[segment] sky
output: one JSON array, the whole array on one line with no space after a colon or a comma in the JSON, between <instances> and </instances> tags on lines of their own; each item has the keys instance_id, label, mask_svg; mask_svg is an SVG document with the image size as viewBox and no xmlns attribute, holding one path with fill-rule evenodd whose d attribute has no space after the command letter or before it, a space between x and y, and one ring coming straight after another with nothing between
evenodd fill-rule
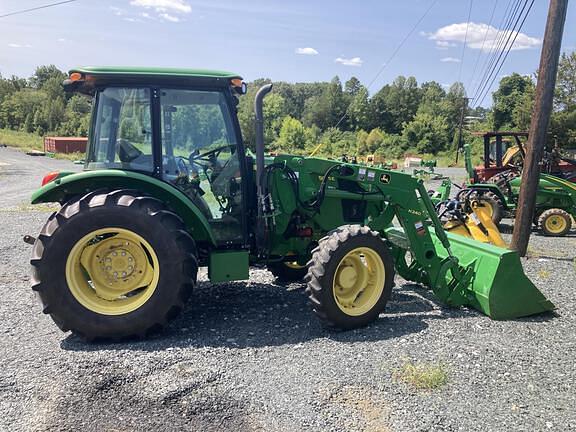
<instances>
[{"instance_id":1,"label":"sky","mask_svg":"<svg viewBox=\"0 0 576 432\"><path fill-rule=\"evenodd\" d=\"M419 83L434 80L447 87L458 79L463 82L470 97L475 93L486 61L510 0L473 0L469 19L470 0L347 0L236 1L226 0L79 0L74 2L32 12L0 18L0 74L4 77L16 75L28 78L39 64L54 64L63 70L82 65L117 65L183 67L228 70L239 74L249 81L258 78L269 78L275 81L303 82L328 81L337 75L343 82L355 75L365 85L373 82L369 89L372 94L399 75L415 76ZM537 70L549 1L536 0L532 9L498 78L514 72L531 75ZM571 2L566 21L562 49L568 53L576 48L576 4ZM0 0L0 15L47 4L52 0ZM429 12L393 58L394 52L430 6ZM489 94L482 105L491 104Z\"/></svg>"}]
</instances>

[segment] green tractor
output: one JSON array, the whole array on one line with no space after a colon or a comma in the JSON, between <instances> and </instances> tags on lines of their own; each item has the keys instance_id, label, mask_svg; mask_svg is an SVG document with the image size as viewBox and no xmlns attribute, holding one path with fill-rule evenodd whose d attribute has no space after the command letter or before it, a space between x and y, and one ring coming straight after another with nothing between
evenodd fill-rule
<instances>
[{"instance_id":1,"label":"green tractor","mask_svg":"<svg viewBox=\"0 0 576 432\"><path fill-rule=\"evenodd\" d=\"M576 218L576 184L558 176L541 173L537 192L535 213L533 219L533 224L539 228L544 235L551 236L564 236L570 232L572 225L572 218ZM503 217L514 218L517 206L521 181L521 173L517 170L510 169L494 174L486 182L472 182L465 186L465 190L473 190L492 204L493 221L498 224ZM464 145L464 150L466 167L470 180L476 179L476 172L472 166L469 145Z\"/></svg>"},{"instance_id":2,"label":"green tractor","mask_svg":"<svg viewBox=\"0 0 576 432\"><path fill-rule=\"evenodd\" d=\"M249 279L249 266L265 266L281 279L305 281L312 310L326 326L349 330L368 324L378 318L390 297L396 271L406 279L427 285L446 305L474 307L494 319L509 319L548 311L554 307L524 274L517 253L445 232L421 181L405 173L312 157L285 155L265 157L262 109L263 99L273 85L263 86L254 98L256 137L254 156L244 145L236 113L237 104L246 87L239 75L223 72L176 69L107 68L80 68L72 70L64 88L91 96L94 102L84 172L50 172L33 196L32 203L59 202L62 208L50 216L37 238L32 240L32 289L37 292L46 312L63 331L70 331L89 340L148 336L179 314L195 287L198 267L207 267L211 283Z\"/></svg>"}]
</instances>

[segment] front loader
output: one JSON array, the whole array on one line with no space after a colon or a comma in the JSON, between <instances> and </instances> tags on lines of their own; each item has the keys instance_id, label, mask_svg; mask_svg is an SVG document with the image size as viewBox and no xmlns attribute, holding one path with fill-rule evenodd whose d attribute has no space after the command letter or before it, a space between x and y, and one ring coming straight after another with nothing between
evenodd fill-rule
<instances>
[{"instance_id":1,"label":"front loader","mask_svg":"<svg viewBox=\"0 0 576 432\"><path fill-rule=\"evenodd\" d=\"M155 333L180 312L195 286L198 267L206 267L212 283L248 279L250 266L266 266L279 278L305 281L312 310L326 326L347 329L366 325L378 318L390 297L395 273L427 286L448 306L470 306L495 319L510 319L548 311L555 308L525 276L517 253L445 232L422 181L403 173L351 163L291 155L265 156L262 105L271 85L262 86L255 99L256 146L255 159L245 146L236 115L237 98L246 91L240 76L226 72L174 69L110 68L80 68L72 70L64 88L91 96L94 101L85 169L82 173L50 172L33 196L32 203L59 202L62 208L50 216L34 243L32 255L32 289L38 293L45 311L63 331L69 330L89 340L99 338L118 339Z\"/></svg>"}]
</instances>

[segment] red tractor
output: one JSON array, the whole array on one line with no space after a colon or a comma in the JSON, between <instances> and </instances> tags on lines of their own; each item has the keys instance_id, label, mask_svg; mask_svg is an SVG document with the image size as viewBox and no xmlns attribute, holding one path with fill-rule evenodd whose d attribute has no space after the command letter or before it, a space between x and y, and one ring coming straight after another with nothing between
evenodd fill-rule
<instances>
[{"instance_id":1,"label":"red tractor","mask_svg":"<svg viewBox=\"0 0 576 432\"><path fill-rule=\"evenodd\" d=\"M524 161L526 141L528 136L528 132L495 131L476 133L477 136L482 136L484 141L484 148L483 165L477 166L472 169L474 174L471 178L473 183L484 183L497 174L507 171L520 171ZM542 171L549 174L574 182L576 182L576 161L561 156L556 146L550 152L546 152L543 161Z\"/></svg>"}]
</instances>

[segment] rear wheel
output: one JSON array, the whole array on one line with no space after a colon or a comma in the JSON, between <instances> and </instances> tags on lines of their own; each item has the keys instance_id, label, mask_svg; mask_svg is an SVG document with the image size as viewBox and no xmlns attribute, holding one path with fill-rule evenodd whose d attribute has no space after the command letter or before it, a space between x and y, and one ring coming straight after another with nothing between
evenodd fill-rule
<instances>
[{"instance_id":1,"label":"rear wheel","mask_svg":"<svg viewBox=\"0 0 576 432\"><path fill-rule=\"evenodd\" d=\"M302 281L308 271L306 265L301 265L295 261L293 262L285 262L269 263L267 266L268 270L278 279L282 281L289 282Z\"/></svg>"},{"instance_id":2,"label":"rear wheel","mask_svg":"<svg viewBox=\"0 0 576 432\"><path fill-rule=\"evenodd\" d=\"M541 214L538 221L541 231L548 236L563 236L569 232L571 228L572 222L570 214L563 210L555 208L557 209L548 209Z\"/></svg>"},{"instance_id":3,"label":"rear wheel","mask_svg":"<svg viewBox=\"0 0 576 432\"><path fill-rule=\"evenodd\" d=\"M63 331L71 331L88 340L99 338L118 339L135 336L145 336L160 329L181 311L195 284L197 269L196 248L181 219L167 209L162 202L133 191L120 190L108 193L91 193L77 201L67 204L49 218L34 246L31 263L33 268L33 290L37 291L43 304L43 311L50 315Z\"/></svg>"},{"instance_id":4,"label":"rear wheel","mask_svg":"<svg viewBox=\"0 0 576 432\"><path fill-rule=\"evenodd\" d=\"M315 314L328 326L344 329L351 329L364 326L374 321L383 310L391 294L394 278L394 264L385 244L378 234L367 227L349 225L341 227L322 240L314 252L308 267L308 285L306 290Z\"/></svg>"}]
</instances>

